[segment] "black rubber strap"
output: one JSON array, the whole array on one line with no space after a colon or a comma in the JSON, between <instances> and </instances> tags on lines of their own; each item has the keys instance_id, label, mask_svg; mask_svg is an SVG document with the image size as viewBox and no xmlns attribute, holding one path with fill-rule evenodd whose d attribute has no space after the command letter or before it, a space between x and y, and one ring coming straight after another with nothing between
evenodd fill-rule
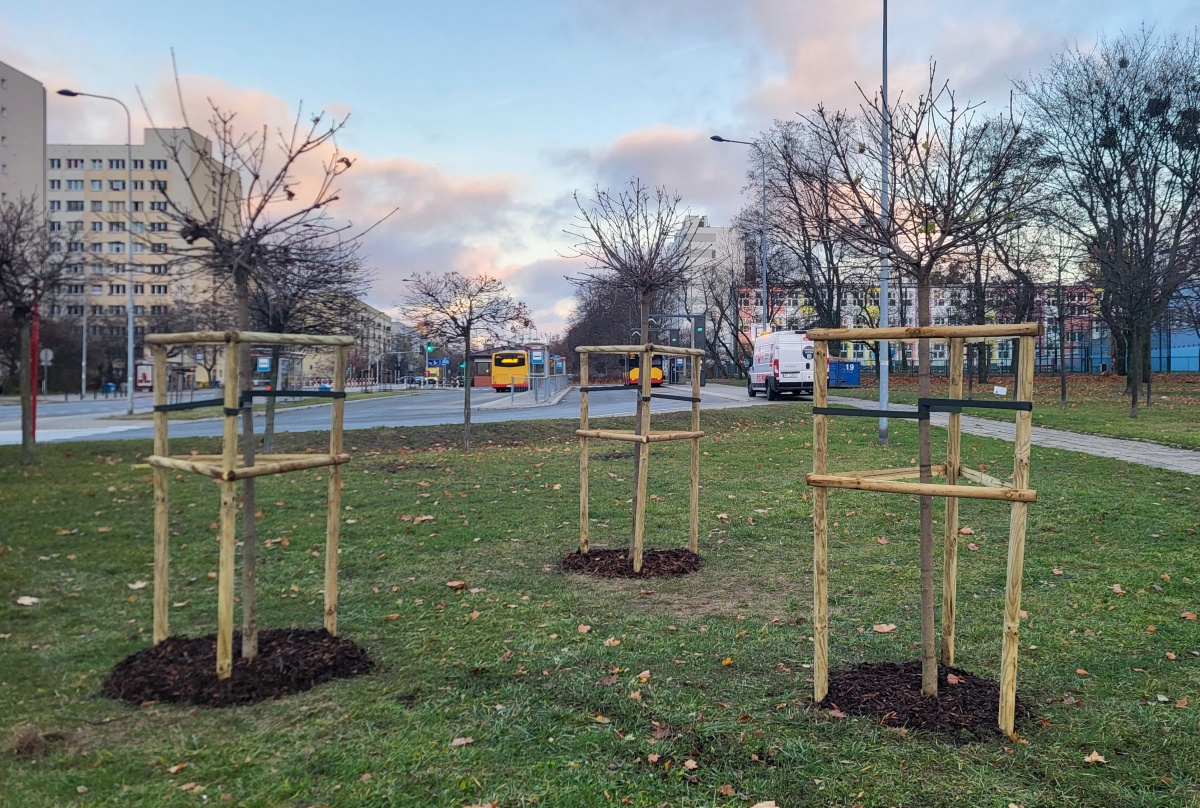
<instances>
[{"instance_id":1,"label":"black rubber strap","mask_svg":"<svg viewBox=\"0 0 1200 808\"><path fill-rule=\"evenodd\" d=\"M235 417L240 415L241 410L236 408L224 408L223 411L225 416L230 417Z\"/></svg>"},{"instance_id":2,"label":"black rubber strap","mask_svg":"<svg viewBox=\"0 0 1200 808\"><path fill-rule=\"evenodd\" d=\"M633 385L602 385L598 386L582 386L578 388L579 392L589 392L612 391L623 390L636 391L637 387Z\"/></svg>"},{"instance_id":3,"label":"black rubber strap","mask_svg":"<svg viewBox=\"0 0 1200 808\"><path fill-rule=\"evenodd\" d=\"M670 394L656 393L652 393L650 398L654 398L681 401L696 403L701 402L701 398L697 397Z\"/></svg>"},{"instance_id":4,"label":"black rubber strap","mask_svg":"<svg viewBox=\"0 0 1200 808\"><path fill-rule=\"evenodd\" d=\"M923 420L927 420L929 416L927 412L920 411L865 409L842 407L814 407L811 412L815 415L830 415L881 418L879 417Z\"/></svg>"},{"instance_id":5,"label":"black rubber strap","mask_svg":"<svg viewBox=\"0 0 1200 808\"><path fill-rule=\"evenodd\" d=\"M224 398L216 398L212 399L205 399L197 401L184 402L171 404L154 405L154 412L167 412L188 410L214 406L220 406L224 404Z\"/></svg>"},{"instance_id":6,"label":"black rubber strap","mask_svg":"<svg viewBox=\"0 0 1200 808\"><path fill-rule=\"evenodd\" d=\"M963 408L980 408L1025 411L1031 411L1033 407L1032 402L1022 401L995 401L964 399L950 399L918 398L918 405L931 411L946 412L961 412Z\"/></svg>"}]
</instances>

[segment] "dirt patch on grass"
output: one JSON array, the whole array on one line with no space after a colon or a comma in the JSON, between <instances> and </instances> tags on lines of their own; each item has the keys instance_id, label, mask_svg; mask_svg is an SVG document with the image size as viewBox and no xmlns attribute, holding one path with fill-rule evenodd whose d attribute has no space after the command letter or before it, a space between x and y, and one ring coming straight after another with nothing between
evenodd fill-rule
<instances>
[{"instance_id":1,"label":"dirt patch on grass","mask_svg":"<svg viewBox=\"0 0 1200 808\"><path fill-rule=\"evenodd\" d=\"M571 552L562 557L561 564L564 571L603 578L641 578L682 576L700 570L704 559L688 550L678 548L665 550L646 549L643 553L643 564L640 573L634 573L632 562L626 550L606 549L593 549L589 553Z\"/></svg>"},{"instance_id":2,"label":"dirt patch on grass","mask_svg":"<svg viewBox=\"0 0 1200 808\"><path fill-rule=\"evenodd\" d=\"M904 663L869 663L829 672L829 692L819 706L845 714L871 716L879 719L881 724L892 727L907 727L952 734L967 734L978 739L998 734L999 682L982 678L956 667L938 666L938 696L928 697L921 695L921 662L911 661ZM1026 707L1018 699L1016 713L1018 719L1026 714Z\"/></svg>"},{"instance_id":3,"label":"dirt patch on grass","mask_svg":"<svg viewBox=\"0 0 1200 808\"><path fill-rule=\"evenodd\" d=\"M197 638L171 637L156 645L133 654L118 663L103 684L102 695L136 705L157 702L175 702L217 707L248 704L304 691L329 680L354 676L369 671L373 663L366 651L349 640L331 635L325 630L278 629L259 632L259 655L249 660L242 658L240 632L233 635L233 672L228 679L219 680L216 675L216 634Z\"/></svg>"}]
</instances>

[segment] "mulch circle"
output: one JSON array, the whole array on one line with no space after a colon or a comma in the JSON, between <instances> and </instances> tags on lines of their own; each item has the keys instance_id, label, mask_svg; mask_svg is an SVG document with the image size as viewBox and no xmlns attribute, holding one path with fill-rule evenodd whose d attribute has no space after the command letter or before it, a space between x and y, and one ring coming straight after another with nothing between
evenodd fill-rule
<instances>
[{"instance_id":1,"label":"mulch circle","mask_svg":"<svg viewBox=\"0 0 1200 808\"><path fill-rule=\"evenodd\" d=\"M251 660L242 659L240 631L233 635L233 672L228 679L218 680L216 674L216 634L196 638L170 637L158 644L132 654L116 664L104 683L101 692L105 696L137 705L153 702L189 703L215 707L248 704L304 691L332 679L350 677L367 672L374 664L367 652L352 641L331 635L324 628L317 630L293 629L270 629L259 632L259 654Z\"/></svg>"},{"instance_id":2,"label":"mulch circle","mask_svg":"<svg viewBox=\"0 0 1200 808\"><path fill-rule=\"evenodd\" d=\"M663 550L645 549L643 553L643 564L640 574L633 573L632 563L627 550L609 549L592 549L586 554L575 551L562 556L561 564L564 571L606 578L628 578L673 577L687 575L700 569L703 563L702 557L684 548Z\"/></svg>"},{"instance_id":3,"label":"mulch circle","mask_svg":"<svg viewBox=\"0 0 1200 808\"><path fill-rule=\"evenodd\" d=\"M956 667L939 666L937 698L921 696L921 662L912 661L904 663L865 663L846 669L830 671L828 695L818 706L847 714L877 717L884 726L913 728L948 733L969 733L979 738L998 733L999 682L982 678ZM1023 717L1027 710L1018 698L1015 716ZM954 685L950 683L949 675L956 677Z\"/></svg>"}]
</instances>

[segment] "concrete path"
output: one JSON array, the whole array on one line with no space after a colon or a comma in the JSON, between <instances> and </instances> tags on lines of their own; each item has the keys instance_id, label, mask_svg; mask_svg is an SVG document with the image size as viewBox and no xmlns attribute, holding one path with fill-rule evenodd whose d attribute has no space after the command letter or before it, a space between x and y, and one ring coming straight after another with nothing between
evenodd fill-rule
<instances>
[{"instance_id":1,"label":"concrete path","mask_svg":"<svg viewBox=\"0 0 1200 808\"><path fill-rule=\"evenodd\" d=\"M1031 435L1031 442L1037 446L1106 457L1156 468L1200 476L1200 451L1174 448L1148 442L1104 437L1034 426ZM1015 438L1015 426L1011 423L969 416L964 414L962 418L962 433L1012 442ZM830 395L830 404L876 410L878 402ZM933 413L930 420L933 425L947 427L948 413ZM890 408L915 412L916 406L891 403Z\"/></svg>"}]
</instances>

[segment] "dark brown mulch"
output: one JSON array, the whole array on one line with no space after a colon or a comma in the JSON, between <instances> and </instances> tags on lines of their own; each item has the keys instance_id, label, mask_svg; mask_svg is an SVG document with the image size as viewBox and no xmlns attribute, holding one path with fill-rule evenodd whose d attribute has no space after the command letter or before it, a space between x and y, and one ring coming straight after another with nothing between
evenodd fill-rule
<instances>
[{"instance_id":1,"label":"dark brown mulch","mask_svg":"<svg viewBox=\"0 0 1200 808\"><path fill-rule=\"evenodd\" d=\"M635 574L627 550L607 549L592 549L586 554L571 552L562 557L561 564L564 571L606 578L623 578L672 577L686 575L699 570L704 562L702 558L684 548L664 550L644 549L641 574Z\"/></svg>"},{"instance_id":2,"label":"dark brown mulch","mask_svg":"<svg viewBox=\"0 0 1200 808\"><path fill-rule=\"evenodd\" d=\"M234 633L232 674L228 679L218 680L216 676L216 634L197 638L170 637L159 644L130 655L117 664L105 681L101 691L103 695L133 704L152 702L175 702L217 707L248 704L304 691L330 679L351 677L368 671L374 664L365 650L349 640L331 635L324 628L317 630L293 629L262 630L259 635L259 654L249 661L241 657L241 633Z\"/></svg>"},{"instance_id":3,"label":"dark brown mulch","mask_svg":"<svg viewBox=\"0 0 1200 808\"><path fill-rule=\"evenodd\" d=\"M837 709L846 714L878 717L882 725L954 733L969 733L977 737L985 737L999 732L997 721L1000 683L982 678L956 667L939 666L938 694L936 698L921 696L921 665L918 660L904 663L869 663L830 672L828 695L819 706L829 709ZM1018 700L1016 710L1017 718L1025 715L1025 706ZM960 677L956 684L949 684L948 675Z\"/></svg>"}]
</instances>

